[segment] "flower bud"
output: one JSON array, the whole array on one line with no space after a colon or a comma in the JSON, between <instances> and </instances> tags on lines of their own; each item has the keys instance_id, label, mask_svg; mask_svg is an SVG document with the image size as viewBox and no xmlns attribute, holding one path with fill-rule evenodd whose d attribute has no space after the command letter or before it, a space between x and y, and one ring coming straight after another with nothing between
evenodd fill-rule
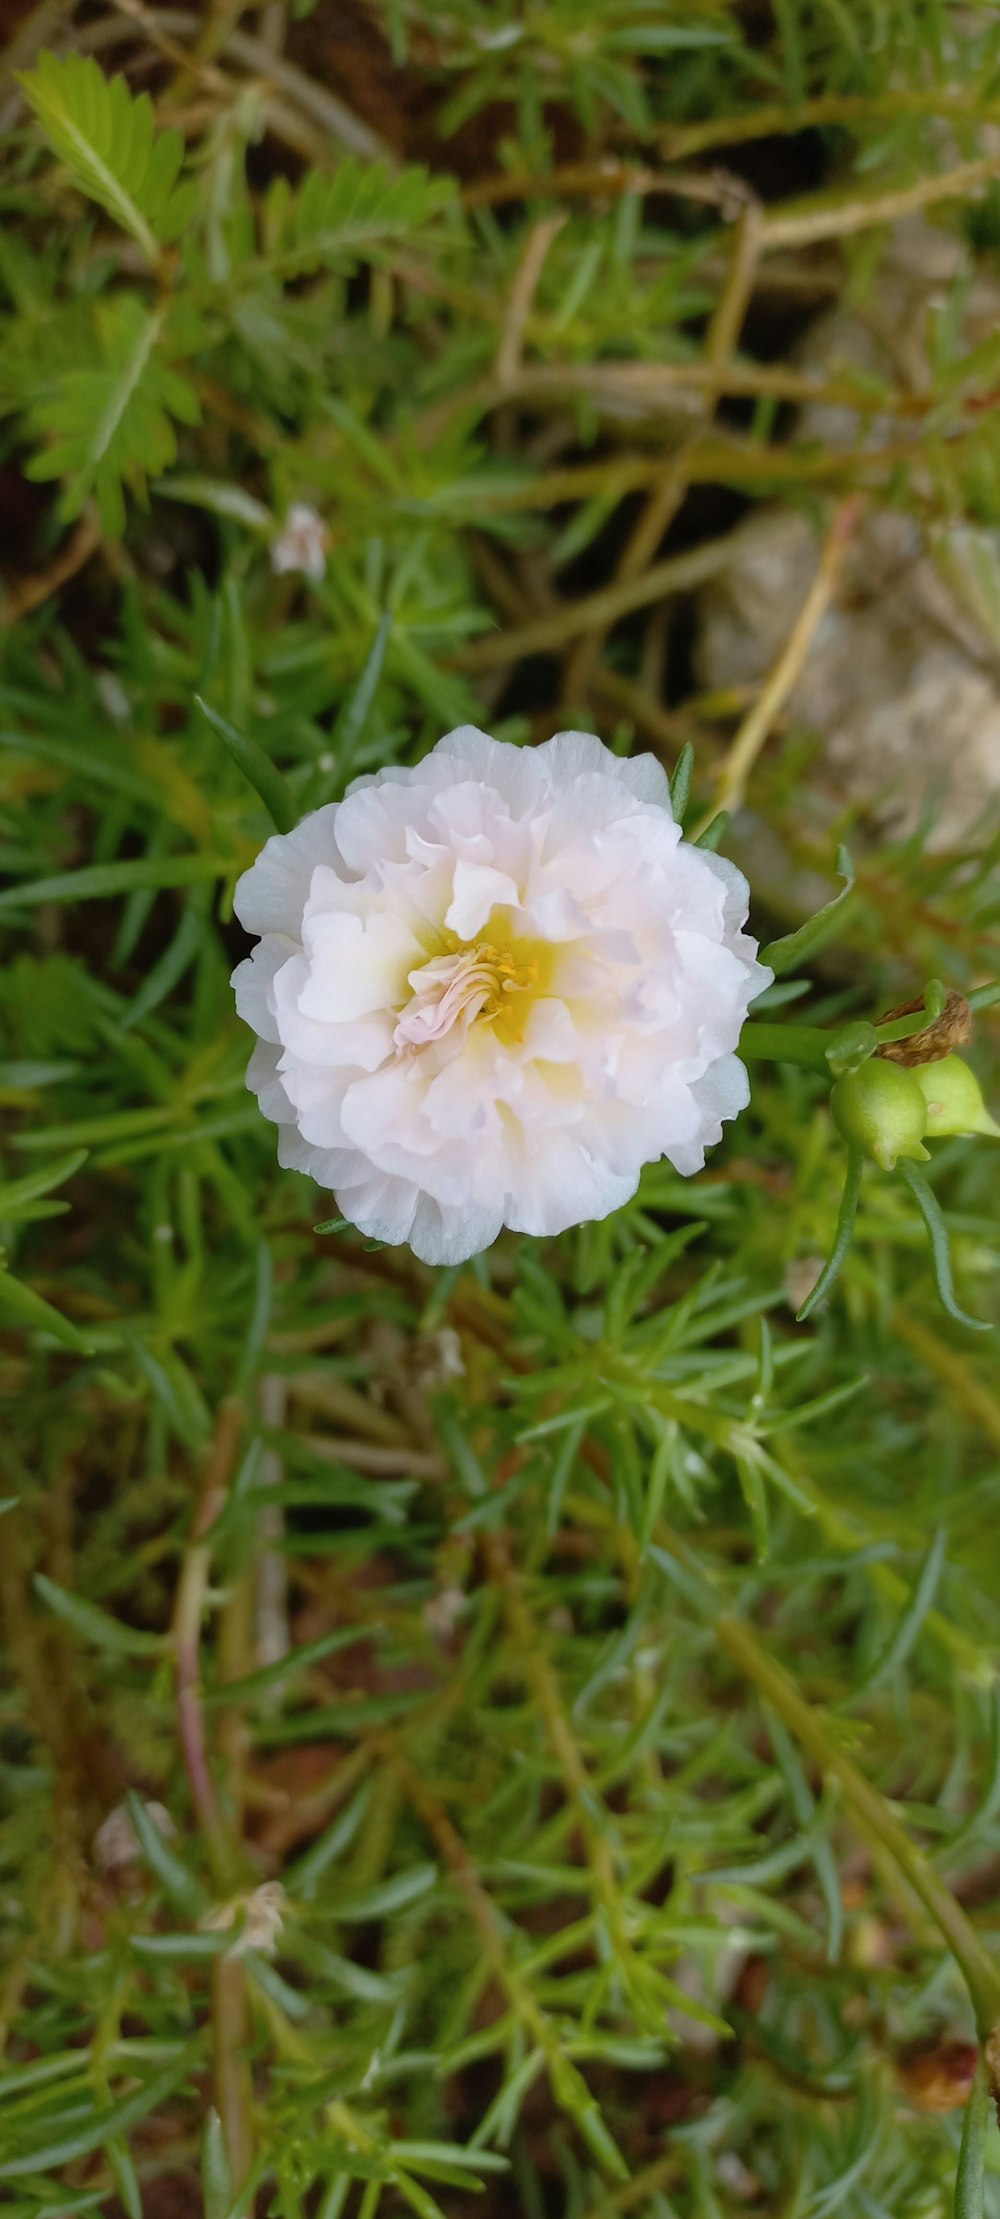
<instances>
[{"instance_id":1,"label":"flower bud","mask_svg":"<svg viewBox=\"0 0 1000 2219\"><path fill-rule=\"evenodd\" d=\"M972 1069L955 1053L940 1060L913 1068L912 1074L924 1096L927 1114L926 1137L981 1134L1000 1138L1000 1127L986 1109L978 1081Z\"/></svg>"},{"instance_id":2,"label":"flower bud","mask_svg":"<svg viewBox=\"0 0 1000 2219\"><path fill-rule=\"evenodd\" d=\"M926 1160L927 1152L921 1144L927 1121L927 1104L914 1072L873 1057L856 1071L835 1083L829 1100L832 1117L843 1137L886 1170L892 1170L900 1156Z\"/></svg>"}]
</instances>

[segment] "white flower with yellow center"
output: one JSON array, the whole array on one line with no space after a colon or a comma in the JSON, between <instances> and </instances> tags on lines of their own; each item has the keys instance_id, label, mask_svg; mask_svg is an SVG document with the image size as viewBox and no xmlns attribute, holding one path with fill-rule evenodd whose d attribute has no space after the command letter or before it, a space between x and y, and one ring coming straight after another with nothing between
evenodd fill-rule
<instances>
[{"instance_id":1,"label":"white flower with yellow center","mask_svg":"<svg viewBox=\"0 0 1000 2219\"><path fill-rule=\"evenodd\" d=\"M542 1236L606 1215L634 1195L642 1165L665 1155L679 1172L692 1174L750 1096L745 1071L734 1053L748 1005L770 980L742 926L747 916L747 883L733 865L681 841L664 772L652 756L621 760L590 735L566 732L533 750L498 742L473 727L459 727L413 769L390 768L355 782L342 802L317 810L288 834L272 837L237 886L236 913L260 943L233 975L239 1012L259 1036L247 1080L280 1130L278 1158L334 1192L340 1211L371 1238L410 1245L425 1262L454 1265L489 1246L503 1226Z\"/></svg>"}]
</instances>

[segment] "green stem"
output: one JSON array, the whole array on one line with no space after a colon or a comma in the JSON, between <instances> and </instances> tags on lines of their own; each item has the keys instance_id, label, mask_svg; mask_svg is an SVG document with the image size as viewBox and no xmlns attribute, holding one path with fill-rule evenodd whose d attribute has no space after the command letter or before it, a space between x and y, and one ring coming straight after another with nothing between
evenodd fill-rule
<instances>
[{"instance_id":1,"label":"green stem","mask_svg":"<svg viewBox=\"0 0 1000 2219\"><path fill-rule=\"evenodd\" d=\"M221 1802L209 1760L206 1737L200 1662L201 1626L208 1591L212 1552L211 1529L226 1501L243 1420L241 1403L230 1397L220 1405L212 1447L189 1542L183 1558L173 1614L171 1633L174 1654L179 1738L192 1799L218 1884L225 1889L235 1886L244 1871L239 1850Z\"/></svg>"},{"instance_id":2,"label":"green stem","mask_svg":"<svg viewBox=\"0 0 1000 2219\"><path fill-rule=\"evenodd\" d=\"M932 980L928 984L925 994L923 1007L915 1013L879 1024L876 1029L880 1043L896 1042L912 1038L924 1031L942 1015L946 996L940 981Z\"/></svg>"},{"instance_id":3,"label":"green stem","mask_svg":"<svg viewBox=\"0 0 1000 2219\"><path fill-rule=\"evenodd\" d=\"M821 1027L751 1020L744 1026L739 1045L739 1053L744 1060L778 1062L800 1065L819 1071L829 1080L831 1075L826 1053L836 1036L834 1032Z\"/></svg>"},{"instance_id":4,"label":"green stem","mask_svg":"<svg viewBox=\"0 0 1000 2219\"><path fill-rule=\"evenodd\" d=\"M990 2121L990 2075L986 2057L981 2055L965 2110L954 2198L954 2219L982 2219L985 2199L985 2160Z\"/></svg>"},{"instance_id":5,"label":"green stem","mask_svg":"<svg viewBox=\"0 0 1000 2219\"><path fill-rule=\"evenodd\" d=\"M864 1055L871 1053L875 1045L899 1041L917 1035L933 1020L934 1006L925 999L925 1007L918 1013L874 1026L859 1024L828 1028L795 1023L750 1019L744 1027L739 1048L740 1055L747 1061L770 1061L801 1065L821 1071L828 1078L831 1074L830 1052L843 1036L846 1045L852 1034L861 1030L865 1036ZM928 990L928 999L938 982L932 981Z\"/></svg>"},{"instance_id":6,"label":"green stem","mask_svg":"<svg viewBox=\"0 0 1000 2219\"><path fill-rule=\"evenodd\" d=\"M847 1169L832 1251L819 1277L797 1313L797 1322L804 1322L820 1302L829 1294L840 1272L851 1242L863 1177L864 1159L860 1150L852 1147L848 1150Z\"/></svg>"},{"instance_id":7,"label":"green stem","mask_svg":"<svg viewBox=\"0 0 1000 2219\"><path fill-rule=\"evenodd\" d=\"M716 1633L722 1646L780 1716L825 1775L837 1777L859 1824L888 1854L934 1922L955 1959L968 1988L981 2039L985 2039L1000 2018L1000 1972L958 1903L910 1838L882 1795L867 1781L838 1746L821 1715L805 1702L784 1670L769 1657L747 1624L723 1614L716 1621Z\"/></svg>"}]
</instances>

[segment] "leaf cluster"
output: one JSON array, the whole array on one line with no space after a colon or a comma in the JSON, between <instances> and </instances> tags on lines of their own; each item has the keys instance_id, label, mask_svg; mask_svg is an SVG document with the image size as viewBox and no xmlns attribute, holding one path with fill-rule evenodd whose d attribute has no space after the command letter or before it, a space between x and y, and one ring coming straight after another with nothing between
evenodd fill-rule
<instances>
[{"instance_id":1,"label":"leaf cluster","mask_svg":"<svg viewBox=\"0 0 1000 2219\"><path fill-rule=\"evenodd\" d=\"M995 831L942 849L927 818L906 840L836 794L795 722L755 767L751 814L706 835L738 846L778 976L753 1024L813 1050L752 1063L752 1107L696 1182L654 1165L617 1217L538 1246L511 1235L461 1274L367 1247L275 1153L243 1078L249 1044L231 1010L232 886L268 833L468 719L524 743L578 717L579 646L593 646L587 716L618 747L655 745L675 769L675 808L710 817L734 706L691 698L690 600L745 506L865 489L958 546L995 514L990 352L966 345L964 307L994 250L980 235L946 292L926 392L824 366L836 394L891 435L820 453L795 427L783 321L875 294L897 197L989 152L1000 32L961 6L914 5L651 8L636 0L515 8L387 0L368 17L433 118L411 164L340 108L321 45L326 11L300 11L274 79L241 22L192 80L124 18L119 46L36 61L0 172L6 460L27 469L29 546L0 637L0 1110L0 1607L0 1933L4 1958L0 2194L15 2219L115 2210L155 2219L166 2190L212 2219L534 2218L714 2219L741 2207L791 2219L998 2219L1000 2167L980 2073L961 2119L990 1986L1000 1844L1000 1720L995 1675L1000 1410L990 1341L940 1312L923 1224L901 1183L867 1177L836 1289L797 1322L835 1238L843 1174L823 1043L868 1053L879 1013L938 979L981 1000L972 1057L989 1080L999 914ZM961 1301L994 1319L1000 1226L990 1145L947 1141L929 1169ZM823 220L824 241L771 250L714 419L701 373L734 241L733 176L777 225ZM327 528L321 579L271 567L291 504L307 501ZM639 509L667 491L679 525L642 571L620 567ZM940 222L961 243L990 209L949 189ZM977 540L968 591L991 607L990 545ZM741 155L763 128L777 177ZM155 101L112 66L152 65Z\"/></svg>"}]
</instances>

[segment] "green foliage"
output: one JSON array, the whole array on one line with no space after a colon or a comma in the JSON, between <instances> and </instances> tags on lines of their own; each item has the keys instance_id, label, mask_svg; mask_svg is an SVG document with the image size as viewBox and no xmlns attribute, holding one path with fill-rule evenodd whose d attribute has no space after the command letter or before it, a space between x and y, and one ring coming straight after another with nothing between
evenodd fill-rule
<instances>
[{"instance_id":1,"label":"green foliage","mask_svg":"<svg viewBox=\"0 0 1000 2219\"><path fill-rule=\"evenodd\" d=\"M954 2219L980 2219L985 2207L986 2179L986 2153L990 2122L990 2095L985 2067L980 2067L965 2113L955 2190Z\"/></svg>"},{"instance_id":2,"label":"green foliage","mask_svg":"<svg viewBox=\"0 0 1000 2219\"><path fill-rule=\"evenodd\" d=\"M177 450L175 423L196 424L201 410L191 384L156 353L164 321L158 312L147 312L134 297L124 296L101 304L96 317L101 367L65 373L56 391L39 401L32 412L36 428L51 441L29 464L29 474L37 480L65 479L61 511L68 519L79 515L91 493L96 493L103 530L118 537L125 528L125 488L142 495L148 474L159 475L174 461Z\"/></svg>"},{"instance_id":3,"label":"green foliage","mask_svg":"<svg viewBox=\"0 0 1000 2219\"><path fill-rule=\"evenodd\" d=\"M261 749L238 733L232 725L198 696L194 696L197 706L263 802L276 830L283 833L290 831L298 820L300 813L285 782Z\"/></svg>"},{"instance_id":4,"label":"green foliage","mask_svg":"<svg viewBox=\"0 0 1000 2219\"><path fill-rule=\"evenodd\" d=\"M183 135L175 129L156 135L152 102L146 93L134 99L123 77L107 78L94 59L71 54L63 60L44 52L34 70L21 77L22 87L51 147L66 164L76 184L134 238L152 263L158 261L161 247L179 236L192 214L192 191L176 186L185 150Z\"/></svg>"},{"instance_id":5,"label":"green foliage","mask_svg":"<svg viewBox=\"0 0 1000 2219\"><path fill-rule=\"evenodd\" d=\"M504 0L492 13L487 27L474 0L457 0L440 15L414 0L398 0L387 11L400 53L406 52L411 31L446 30L444 46L449 68L462 78L444 110L444 130L451 133L493 101L512 101L516 107L518 135L529 157L545 145L546 109L567 96L588 133L612 120L640 133L653 121L657 72L661 69L687 76L684 66L690 56L712 56L739 45L735 11L725 0L711 0L696 9L656 5L653 0L609 0L587 20L573 0L554 0L552 5L524 10L513 0Z\"/></svg>"},{"instance_id":6,"label":"green foliage","mask_svg":"<svg viewBox=\"0 0 1000 2219\"><path fill-rule=\"evenodd\" d=\"M406 238L425 227L450 197L445 181L432 180L424 169L410 168L395 175L382 165L346 161L331 177L314 170L295 193L284 178L276 178L265 203L263 227L264 248L268 263L289 278L321 267L348 268L360 257L374 253L386 242Z\"/></svg>"},{"instance_id":7,"label":"green foliage","mask_svg":"<svg viewBox=\"0 0 1000 2219\"><path fill-rule=\"evenodd\" d=\"M968 303L995 279L989 201L947 191L918 218L955 254L922 355L865 381L831 353L810 372L859 423L843 449L802 436L790 344L840 300L877 318L898 198L991 153L1000 45L994 14L952 4L651 7L641 0L382 2L358 13L293 7L278 67L255 18L218 13L192 74L127 16L73 16L82 52L39 57L0 163L4 463L27 476L0 648L0 1240L0 1947L0 2193L14 2218L203 2207L209 2219L546 2219L714 2219L740 2208L795 2219L1000 2219L1000 2165L982 2071L961 2120L973 2049L997 2008L1000 1715L995 1683L1000 1431L994 1352L1000 1220L991 1140L936 1137L926 1181L847 1161L829 1093L962 992L976 1011L970 1060L996 1108L997 838L992 824L942 843L932 800L905 838L838 784L792 702L728 824L715 777L748 703L701 696L689 653L695 596L727 561L729 524L757 503L801 509L856 491L925 532L987 631L997 611L987 524L997 519L996 340L966 334ZM577 723L669 762L677 814L745 867L776 980L746 1028L752 1105L694 1182L655 1165L617 1217L539 1245L511 1235L461 1273L365 1244L305 1179L282 1170L244 1078L249 1043L232 1010L233 884L271 831L469 719L524 743ZM705 337L735 262L749 182L785 244L761 246L752 300L721 371ZM307 502L326 533L322 576L273 566L291 505ZM649 501L660 504L662 546L624 558ZM788 241L807 195L825 236Z\"/></svg>"}]
</instances>

